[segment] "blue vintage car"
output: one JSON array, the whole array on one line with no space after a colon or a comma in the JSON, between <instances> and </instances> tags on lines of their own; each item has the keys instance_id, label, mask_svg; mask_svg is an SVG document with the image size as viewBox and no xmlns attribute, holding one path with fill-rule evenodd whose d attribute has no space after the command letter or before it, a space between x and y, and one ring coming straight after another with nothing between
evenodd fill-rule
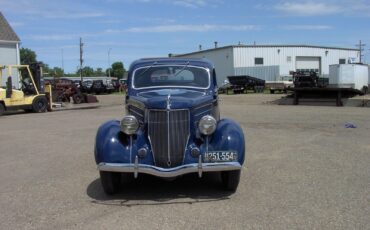
<instances>
[{"instance_id":1,"label":"blue vintage car","mask_svg":"<svg viewBox=\"0 0 370 230\"><path fill-rule=\"evenodd\" d=\"M196 173L201 177L204 172L220 172L224 188L234 192L239 184L240 174L245 157L245 142L243 132L239 124L229 119L220 119L216 75L213 64L205 59L192 59L162 58L160 59L143 59L133 62L128 73L128 88L125 102L126 106L126 114L121 121L111 120L101 125L97 132L95 147L95 159L100 173L100 177L104 191L108 194L117 193L124 174L131 174L135 179L141 174L148 174L164 178L174 178L185 174Z\"/></svg>"}]
</instances>

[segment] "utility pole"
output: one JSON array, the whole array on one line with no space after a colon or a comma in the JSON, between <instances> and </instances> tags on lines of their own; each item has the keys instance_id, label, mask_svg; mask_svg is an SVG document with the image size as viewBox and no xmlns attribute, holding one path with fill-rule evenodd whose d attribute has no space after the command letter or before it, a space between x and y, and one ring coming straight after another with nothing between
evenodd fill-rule
<instances>
[{"instance_id":1,"label":"utility pole","mask_svg":"<svg viewBox=\"0 0 370 230\"><path fill-rule=\"evenodd\" d=\"M363 47L367 45L365 43L364 45L360 39L359 44L356 45L357 48L358 46L359 52L359 62L362 63L362 57L365 56L361 53L365 50L364 49Z\"/></svg>"},{"instance_id":2,"label":"utility pole","mask_svg":"<svg viewBox=\"0 0 370 230\"><path fill-rule=\"evenodd\" d=\"M62 65L63 77L64 75L64 58L63 49L61 49Z\"/></svg>"},{"instance_id":3,"label":"utility pole","mask_svg":"<svg viewBox=\"0 0 370 230\"><path fill-rule=\"evenodd\" d=\"M82 71L83 61L83 47L84 43L82 43L82 39L80 36L80 74L81 84L83 81Z\"/></svg>"},{"instance_id":4,"label":"utility pole","mask_svg":"<svg viewBox=\"0 0 370 230\"><path fill-rule=\"evenodd\" d=\"M108 53L108 75L110 79L111 75L110 70L111 69L110 62L110 54L111 48L109 48Z\"/></svg>"}]
</instances>

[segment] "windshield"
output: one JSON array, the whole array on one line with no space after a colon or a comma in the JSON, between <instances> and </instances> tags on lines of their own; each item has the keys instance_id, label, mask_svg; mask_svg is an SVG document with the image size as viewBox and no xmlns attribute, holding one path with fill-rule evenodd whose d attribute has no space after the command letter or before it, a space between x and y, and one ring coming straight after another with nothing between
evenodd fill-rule
<instances>
[{"instance_id":1,"label":"windshield","mask_svg":"<svg viewBox=\"0 0 370 230\"><path fill-rule=\"evenodd\" d=\"M204 68L200 67L185 65L169 65L163 66L153 66L149 69L145 67L140 68L134 71L133 76L133 87L136 88L159 87L181 87L204 88L208 88L210 83L209 70Z\"/></svg>"}]
</instances>

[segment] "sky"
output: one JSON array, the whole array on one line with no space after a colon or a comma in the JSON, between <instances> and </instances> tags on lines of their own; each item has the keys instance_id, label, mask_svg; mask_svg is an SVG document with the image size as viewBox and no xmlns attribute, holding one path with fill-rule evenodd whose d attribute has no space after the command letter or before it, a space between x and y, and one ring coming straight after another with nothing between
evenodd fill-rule
<instances>
[{"instance_id":1,"label":"sky","mask_svg":"<svg viewBox=\"0 0 370 230\"><path fill-rule=\"evenodd\" d=\"M38 60L53 66L63 67L66 73L76 72L79 65L79 39L82 38L84 45L84 66L106 68L115 61L122 61L127 69L132 61L146 57L164 57L170 53L177 54L197 51L200 44L205 49L214 47L215 40L219 46L242 44L293 44L317 45L352 48L361 40L365 43L365 62L370 63L370 0L290 0L282 1L262 0L258 1L226 0L74 0L0 0L1 11L21 39L21 47L30 48L36 52Z\"/></svg>"}]
</instances>

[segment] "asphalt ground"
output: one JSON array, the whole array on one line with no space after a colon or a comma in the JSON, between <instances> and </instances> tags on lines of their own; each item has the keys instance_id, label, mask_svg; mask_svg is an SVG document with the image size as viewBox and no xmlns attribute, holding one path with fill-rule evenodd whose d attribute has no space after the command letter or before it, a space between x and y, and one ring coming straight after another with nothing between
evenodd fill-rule
<instances>
[{"instance_id":1,"label":"asphalt ground","mask_svg":"<svg viewBox=\"0 0 370 230\"><path fill-rule=\"evenodd\" d=\"M100 96L101 106L97 108L34 114L19 113L0 117L0 229L370 229L370 108L315 106L280 106L270 102L281 96L252 94L248 95L222 95L220 99L221 115L239 121L245 133L247 147L246 158L238 190L234 195L221 190L219 175L210 173L200 180L196 175L189 175L168 182L154 177L140 175L139 179L123 185L119 194L109 197L103 193L93 156L94 138L99 124L111 119L119 119L124 115L123 96ZM352 123L357 128L345 128L346 123Z\"/></svg>"}]
</instances>

